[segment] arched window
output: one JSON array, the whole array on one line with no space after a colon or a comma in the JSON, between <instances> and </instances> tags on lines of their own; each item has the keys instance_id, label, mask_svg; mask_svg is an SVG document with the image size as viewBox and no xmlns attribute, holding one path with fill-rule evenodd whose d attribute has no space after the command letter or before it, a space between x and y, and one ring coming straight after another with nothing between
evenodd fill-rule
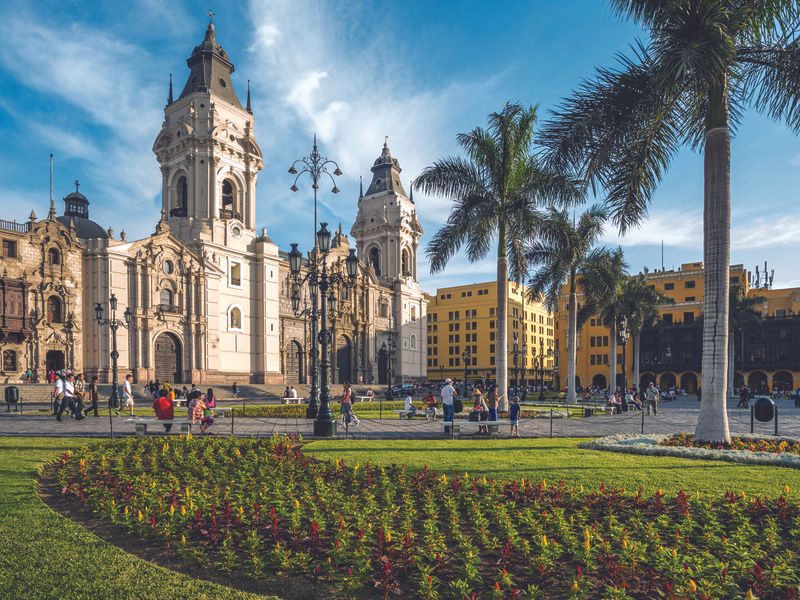
<instances>
[{"instance_id":1,"label":"arched window","mask_svg":"<svg viewBox=\"0 0 800 600\"><path fill-rule=\"evenodd\" d=\"M173 292L169 289L166 288L161 290L160 295L160 305L167 307L173 307L173 301L174 297Z\"/></svg>"},{"instance_id":2,"label":"arched window","mask_svg":"<svg viewBox=\"0 0 800 600\"><path fill-rule=\"evenodd\" d=\"M413 350L417 350L417 340L416 336L412 334L410 337L410 349Z\"/></svg>"},{"instance_id":3,"label":"arched window","mask_svg":"<svg viewBox=\"0 0 800 600\"><path fill-rule=\"evenodd\" d=\"M56 296L51 296L47 299L46 310L46 316L48 323L63 323L63 318L62 303L60 298Z\"/></svg>"},{"instance_id":4,"label":"arched window","mask_svg":"<svg viewBox=\"0 0 800 600\"><path fill-rule=\"evenodd\" d=\"M369 259L370 263L373 267L377 275L381 275L380 256L380 250L376 247L372 247L369 252Z\"/></svg>"},{"instance_id":5,"label":"arched window","mask_svg":"<svg viewBox=\"0 0 800 600\"><path fill-rule=\"evenodd\" d=\"M185 210L188 202L188 187L187 180L185 176L181 176L178 181L177 186L177 208Z\"/></svg>"},{"instance_id":6,"label":"arched window","mask_svg":"<svg viewBox=\"0 0 800 600\"><path fill-rule=\"evenodd\" d=\"M18 371L17 352L13 350L4 350L3 353L3 371L9 372L10 371Z\"/></svg>"},{"instance_id":7,"label":"arched window","mask_svg":"<svg viewBox=\"0 0 800 600\"><path fill-rule=\"evenodd\" d=\"M49 248L47 252L48 258L48 264L53 265L57 265L61 264L61 256L59 250L56 248Z\"/></svg>"},{"instance_id":8,"label":"arched window","mask_svg":"<svg viewBox=\"0 0 800 600\"><path fill-rule=\"evenodd\" d=\"M388 318L388 314L389 310L388 303L385 301L381 301L379 304L379 316L383 318Z\"/></svg>"},{"instance_id":9,"label":"arched window","mask_svg":"<svg viewBox=\"0 0 800 600\"><path fill-rule=\"evenodd\" d=\"M401 254L401 267L402 275L406 276L410 275L410 258L408 249L404 248Z\"/></svg>"},{"instance_id":10,"label":"arched window","mask_svg":"<svg viewBox=\"0 0 800 600\"><path fill-rule=\"evenodd\" d=\"M242 316L241 309L235 306L230 309L229 314L229 329L236 330L242 330Z\"/></svg>"},{"instance_id":11,"label":"arched window","mask_svg":"<svg viewBox=\"0 0 800 600\"><path fill-rule=\"evenodd\" d=\"M222 184L222 199L221 218L241 218L239 211L239 207L237 199L237 189L233 181L229 179L225 179Z\"/></svg>"}]
</instances>

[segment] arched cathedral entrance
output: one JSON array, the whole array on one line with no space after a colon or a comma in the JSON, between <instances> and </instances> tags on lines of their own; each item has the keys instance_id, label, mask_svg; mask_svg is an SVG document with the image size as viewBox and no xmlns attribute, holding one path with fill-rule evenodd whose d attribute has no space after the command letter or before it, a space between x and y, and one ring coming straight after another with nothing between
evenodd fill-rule
<instances>
[{"instance_id":1,"label":"arched cathedral entrance","mask_svg":"<svg viewBox=\"0 0 800 600\"><path fill-rule=\"evenodd\" d=\"M170 333L165 332L156 337L154 344L154 353L156 377L161 383L183 383L182 362L182 348L181 343L175 335Z\"/></svg>"}]
</instances>

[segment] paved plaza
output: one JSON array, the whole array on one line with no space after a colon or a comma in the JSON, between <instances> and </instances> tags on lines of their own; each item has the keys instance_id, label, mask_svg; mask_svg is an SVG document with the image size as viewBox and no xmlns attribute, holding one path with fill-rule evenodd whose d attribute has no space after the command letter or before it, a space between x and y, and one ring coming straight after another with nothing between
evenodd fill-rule
<instances>
[{"instance_id":1,"label":"paved plaza","mask_svg":"<svg viewBox=\"0 0 800 600\"><path fill-rule=\"evenodd\" d=\"M700 407L692 397L661 403L658 416L648 416L636 411L615 415L597 415L585 418L550 418L522 419L519 429L521 437L549 437L551 433L555 437L592 437L641 432L643 422L645 433L693 432ZM67 417L60 423L53 417L40 414L26 414L25 408L43 408L29 405L23 408L23 415L0 412L0 436L58 436L105 437L110 435L110 425L107 408L99 418L91 417L78 421ZM361 419L359 426L351 426L347 432L340 426L338 437L348 436L358 439L439 439L450 437L443 432L441 420L433 422L418 418L413 420L387 418L383 419ZM215 435L268 436L275 434L300 434L305 437L313 437L313 422L302 418L226 417L217 419L211 430ZM800 437L800 408L795 408L790 400L778 401L779 411L779 434ZM745 433L750 431L750 411L735 408L736 400L731 400L728 411L731 433ZM136 429L125 414L112 417L115 435L133 435ZM774 423L755 423L756 433L773 434ZM151 417L153 411L143 405L137 409L137 416ZM499 436L507 437L509 432L508 422L501 421ZM160 427L150 426L148 434L163 435ZM471 429L465 428L461 437L469 437ZM176 417L184 417L183 410L177 408Z\"/></svg>"}]
</instances>

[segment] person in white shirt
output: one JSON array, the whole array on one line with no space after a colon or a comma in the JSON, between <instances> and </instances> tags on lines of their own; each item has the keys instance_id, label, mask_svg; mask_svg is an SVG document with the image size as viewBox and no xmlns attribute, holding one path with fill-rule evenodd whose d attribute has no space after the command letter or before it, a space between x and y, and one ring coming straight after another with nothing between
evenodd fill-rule
<instances>
[{"instance_id":1,"label":"person in white shirt","mask_svg":"<svg viewBox=\"0 0 800 600\"><path fill-rule=\"evenodd\" d=\"M289 397L295 399L298 397L297 392L297 390L293 387L295 386L291 386L289 392Z\"/></svg>"},{"instance_id":2,"label":"person in white shirt","mask_svg":"<svg viewBox=\"0 0 800 600\"><path fill-rule=\"evenodd\" d=\"M440 393L441 395L443 406L443 422L452 422L454 417L454 404L453 404L455 393L456 395L455 389L452 384L452 380L448 378L445 380L445 384ZM444 430L446 434L450 431L449 427L445 426Z\"/></svg>"},{"instance_id":3,"label":"person in white shirt","mask_svg":"<svg viewBox=\"0 0 800 600\"><path fill-rule=\"evenodd\" d=\"M122 404L122 408L129 408L130 414L131 417L135 416L134 411L134 400L132 392L132 374L127 374L123 383ZM119 409L115 412L119 415Z\"/></svg>"},{"instance_id":4,"label":"person in white shirt","mask_svg":"<svg viewBox=\"0 0 800 600\"><path fill-rule=\"evenodd\" d=\"M85 418L78 408L76 401L74 382L74 376L70 374L65 377L63 384L63 397L60 406L56 415L57 421L61 422L63 413L66 408L69 408L73 416L76 420L81 420Z\"/></svg>"},{"instance_id":5,"label":"person in white shirt","mask_svg":"<svg viewBox=\"0 0 800 600\"><path fill-rule=\"evenodd\" d=\"M410 419L416 415L417 409L413 404L413 400L410 394L406 396L404 410L407 411L406 414L407 418Z\"/></svg>"},{"instance_id":6,"label":"person in white shirt","mask_svg":"<svg viewBox=\"0 0 800 600\"><path fill-rule=\"evenodd\" d=\"M54 375L55 379L53 386L52 394L53 400L53 414L56 415L60 408L63 398L64 386L64 382L59 371Z\"/></svg>"}]
</instances>

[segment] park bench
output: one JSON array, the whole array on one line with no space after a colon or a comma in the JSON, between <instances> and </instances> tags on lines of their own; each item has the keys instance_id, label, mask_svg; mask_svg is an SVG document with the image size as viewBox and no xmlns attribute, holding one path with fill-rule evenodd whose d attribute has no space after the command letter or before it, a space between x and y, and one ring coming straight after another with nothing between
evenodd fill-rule
<instances>
[{"instance_id":1,"label":"park bench","mask_svg":"<svg viewBox=\"0 0 800 600\"><path fill-rule=\"evenodd\" d=\"M460 435L462 428L467 427L474 426L476 433L480 427L486 426L489 427L489 434L498 433L499 429L499 421L477 421L461 420L454 423L451 421L443 421L443 425L445 428L449 427L453 427L454 432Z\"/></svg>"},{"instance_id":2,"label":"park bench","mask_svg":"<svg viewBox=\"0 0 800 600\"><path fill-rule=\"evenodd\" d=\"M427 418L427 410L423 409L418 409L414 411L402 409L403 410L394 410L394 412L398 413L400 419L404 418L411 419L414 417L423 417ZM440 409L436 408L434 411L434 417L441 417L443 413Z\"/></svg>"},{"instance_id":3,"label":"park bench","mask_svg":"<svg viewBox=\"0 0 800 600\"><path fill-rule=\"evenodd\" d=\"M291 404L295 403L297 404L301 404L306 400L302 397L285 397L283 398L282 399L282 403L285 404Z\"/></svg>"},{"instance_id":4,"label":"park bench","mask_svg":"<svg viewBox=\"0 0 800 600\"><path fill-rule=\"evenodd\" d=\"M181 434L187 434L191 432L192 421L187 419L180 419L174 418L170 420L161 420L153 418L132 418L127 420L127 422L132 422L135 426L136 435L146 435L147 431L148 425L156 425L160 426L168 424L176 425L180 425Z\"/></svg>"},{"instance_id":5,"label":"park bench","mask_svg":"<svg viewBox=\"0 0 800 600\"><path fill-rule=\"evenodd\" d=\"M363 395L361 396L356 396L355 398L356 402L371 402L374 398L374 396Z\"/></svg>"}]
</instances>

